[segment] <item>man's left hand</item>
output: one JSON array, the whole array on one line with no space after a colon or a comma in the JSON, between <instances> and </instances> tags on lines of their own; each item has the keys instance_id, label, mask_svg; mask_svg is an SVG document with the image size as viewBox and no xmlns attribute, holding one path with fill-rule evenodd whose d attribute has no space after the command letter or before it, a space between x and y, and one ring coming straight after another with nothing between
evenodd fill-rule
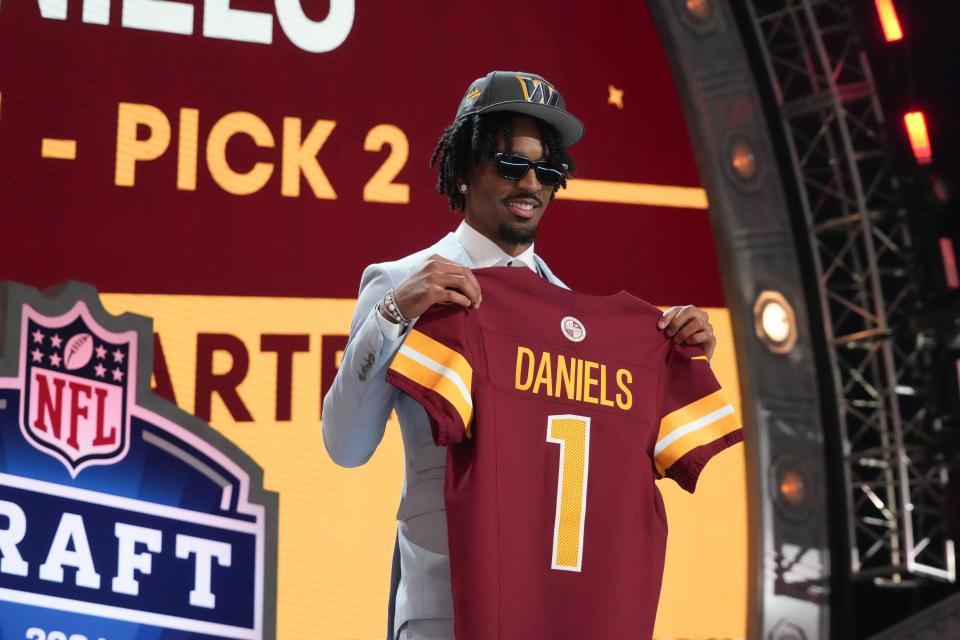
<instances>
[{"instance_id":1,"label":"man's left hand","mask_svg":"<svg viewBox=\"0 0 960 640\"><path fill-rule=\"evenodd\" d=\"M658 328L664 330L665 334L679 344L700 346L709 361L712 357L716 346L716 339L707 313L691 305L672 307L666 310L658 322Z\"/></svg>"}]
</instances>

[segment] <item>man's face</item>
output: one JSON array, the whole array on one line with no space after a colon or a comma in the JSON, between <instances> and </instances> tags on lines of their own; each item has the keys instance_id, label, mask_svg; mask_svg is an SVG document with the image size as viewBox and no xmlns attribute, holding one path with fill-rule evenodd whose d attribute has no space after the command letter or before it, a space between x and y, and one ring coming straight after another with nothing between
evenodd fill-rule
<instances>
[{"instance_id":1,"label":"man's face","mask_svg":"<svg viewBox=\"0 0 960 640\"><path fill-rule=\"evenodd\" d=\"M531 168L521 181L512 181L499 176L494 159L489 159L473 169L466 198L465 216L468 223L510 255L518 255L533 242L539 222L549 203L553 188L540 184ZM533 161L543 159L545 152L536 123L528 117L518 116L512 120L512 151ZM504 140L500 139L497 144L497 151L505 151Z\"/></svg>"}]
</instances>

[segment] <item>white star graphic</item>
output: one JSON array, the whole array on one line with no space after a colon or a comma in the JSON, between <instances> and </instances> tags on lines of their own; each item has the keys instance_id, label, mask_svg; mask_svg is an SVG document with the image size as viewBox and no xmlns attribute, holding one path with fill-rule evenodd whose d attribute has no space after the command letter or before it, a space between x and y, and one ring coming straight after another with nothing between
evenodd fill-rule
<instances>
[{"instance_id":1,"label":"white star graphic","mask_svg":"<svg viewBox=\"0 0 960 640\"><path fill-rule=\"evenodd\" d=\"M123 352L119 349L117 349L113 352L112 356L113 355L114 362L123 362L124 356Z\"/></svg>"},{"instance_id":2,"label":"white star graphic","mask_svg":"<svg viewBox=\"0 0 960 640\"><path fill-rule=\"evenodd\" d=\"M113 381L121 381L123 376L123 372L118 368L116 368L111 371Z\"/></svg>"},{"instance_id":3,"label":"white star graphic","mask_svg":"<svg viewBox=\"0 0 960 640\"><path fill-rule=\"evenodd\" d=\"M36 347L31 353L32 357L32 361L35 363L41 363L42 361L43 353Z\"/></svg>"},{"instance_id":4,"label":"white star graphic","mask_svg":"<svg viewBox=\"0 0 960 640\"><path fill-rule=\"evenodd\" d=\"M102 345L98 345L95 350L97 359L104 359L106 356L106 350Z\"/></svg>"},{"instance_id":5,"label":"white star graphic","mask_svg":"<svg viewBox=\"0 0 960 640\"><path fill-rule=\"evenodd\" d=\"M61 357L55 353L49 356L51 365L57 367L59 367L61 363Z\"/></svg>"},{"instance_id":6,"label":"white star graphic","mask_svg":"<svg viewBox=\"0 0 960 640\"><path fill-rule=\"evenodd\" d=\"M38 329L33 332L32 336L35 343L43 343L44 335L39 329Z\"/></svg>"},{"instance_id":7,"label":"white star graphic","mask_svg":"<svg viewBox=\"0 0 960 640\"><path fill-rule=\"evenodd\" d=\"M58 334L54 334L51 339L51 343L53 347L58 348L61 346L62 340L59 336Z\"/></svg>"},{"instance_id":8,"label":"white star graphic","mask_svg":"<svg viewBox=\"0 0 960 640\"><path fill-rule=\"evenodd\" d=\"M95 373L97 377L103 378L105 375L105 371L106 371L105 367L101 364L97 364L95 367Z\"/></svg>"}]
</instances>

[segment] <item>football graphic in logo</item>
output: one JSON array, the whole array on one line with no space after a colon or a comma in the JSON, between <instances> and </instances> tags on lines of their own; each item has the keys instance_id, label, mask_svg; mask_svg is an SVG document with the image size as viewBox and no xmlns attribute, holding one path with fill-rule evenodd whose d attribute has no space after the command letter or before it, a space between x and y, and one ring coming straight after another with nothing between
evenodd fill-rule
<instances>
[{"instance_id":1,"label":"football graphic in logo","mask_svg":"<svg viewBox=\"0 0 960 640\"><path fill-rule=\"evenodd\" d=\"M68 341L64 349L64 355L63 359L64 367L69 370L75 370L83 368L91 359L93 355L94 343L92 336L88 333L83 333L72 336Z\"/></svg>"},{"instance_id":2,"label":"football graphic in logo","mask_svg":"<svg viewBox=\"0 0 960 640\"><path fill-rule=\"evenodd\" d=\"M571 316L566 316L561 321L561 330L566 338L574 342L580 342L585 339L586 334L586 330L583 324L577 319Z\"/></svg>"}]
</instances>

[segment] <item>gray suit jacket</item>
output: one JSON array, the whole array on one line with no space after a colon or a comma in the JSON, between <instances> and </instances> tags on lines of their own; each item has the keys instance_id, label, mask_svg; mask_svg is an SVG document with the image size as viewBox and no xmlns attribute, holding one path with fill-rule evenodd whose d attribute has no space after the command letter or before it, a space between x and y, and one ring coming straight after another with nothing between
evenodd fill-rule
<instances>
[{"instance_id":1,"label":"gray suit jacket","mask_svg":"<svg viewBox=\"0 0 960 640\"><path fill-rule=\"evenodd\" d=\"M443 493L446 450L433 443L428 417L421 406L384 381L386 370L403 339L392 340L384 336L374 315L376 303L433 253L468 266L474 266L470 257L452 232L432 246L397 261L370 265L363 273L358 299L351 324L350 337L332 387L324 399L322 427L325 446L332 459L339 465L350 467L364 464L372 455L382 439L391 410L397 411L405 453L405 478L397 517L401 572L396 598L395 629L408 620L453 619L453 610ZM549 282L566 287L539 258L535 257L539 271Z\"/></svg>"}]
</instances>

